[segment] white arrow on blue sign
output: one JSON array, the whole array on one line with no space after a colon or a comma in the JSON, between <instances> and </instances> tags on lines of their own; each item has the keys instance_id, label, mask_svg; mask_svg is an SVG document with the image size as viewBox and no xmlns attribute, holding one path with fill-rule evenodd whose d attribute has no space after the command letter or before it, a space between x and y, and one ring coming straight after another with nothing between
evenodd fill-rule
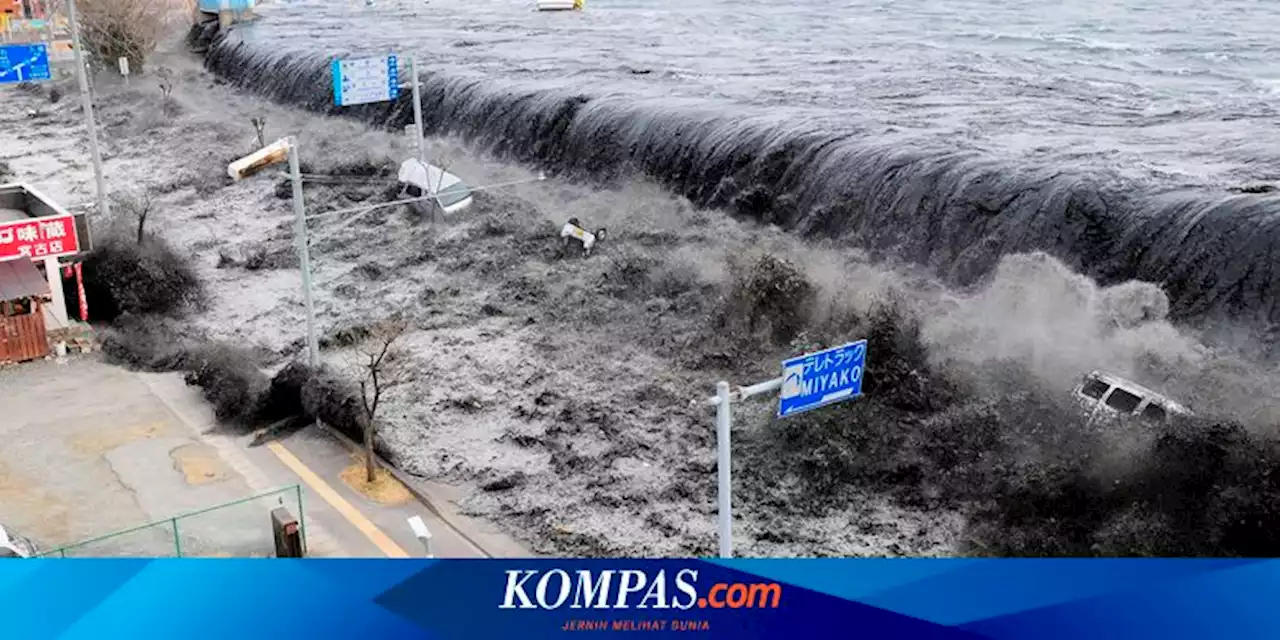
<instances>
[{"instance_id":1,"label":"white arrow on blue sign","mask_svg":"<svg viewBox=\"0 0 1280 640\"><path fill-rule=\"evenodd\" d=\"M52 79L51 69L49 63L47 45L43 43L33 44L0 45L0 84L11 84Z\"/></svg>"},{"instance_id":2,"label":"white arrow on blue sign","mask_svg":"<svg viewBox=\"0 0 1280 640\"><path fill-rule=\"evenodd\" d=\"M783 382L781 387L778 417L784 417L860 396L867 354L867 340L860 341L789 359L783 362Z\"/></svg>"}]
</instances>

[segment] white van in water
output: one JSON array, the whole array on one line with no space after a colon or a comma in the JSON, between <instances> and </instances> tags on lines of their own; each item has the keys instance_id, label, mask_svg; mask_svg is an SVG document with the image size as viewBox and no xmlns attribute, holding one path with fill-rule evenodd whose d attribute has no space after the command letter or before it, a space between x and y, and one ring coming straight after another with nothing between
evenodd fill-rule
<instances>
[{"instance_id":1,"label":"white van in water","mask_svg":"<svg viewBox=\"0 0 1280 640\"><path fill-rule=\"evenodd\" d=\"M398 180L402 188L410 197L417 198L426 195L434 195L442 211L446 214L451 214L465 209L471 205L473 201L471 188L455 175L448 172L443 169L414 158L407 160L401 165L398 176ZM427 200L413 203L416 209L426 214L430 213L431 201Z\"/></svg>"},{"instance_id":2,"label":"white van in water","mask_svg":"<svg viewBox=\"0 0 1280 640\"><path fill-rule=\"evenodd\" d=\"M1119 376L1099 371L1094 371L1084 376L1080 384L1074 390L1075 397L1090 411L1091 420L1101 411L1110 416L1137 416L1145 419L1163 421L1173 414L1192 416L1190 409L1157 392Z\"/></svg>"}]
</instances>

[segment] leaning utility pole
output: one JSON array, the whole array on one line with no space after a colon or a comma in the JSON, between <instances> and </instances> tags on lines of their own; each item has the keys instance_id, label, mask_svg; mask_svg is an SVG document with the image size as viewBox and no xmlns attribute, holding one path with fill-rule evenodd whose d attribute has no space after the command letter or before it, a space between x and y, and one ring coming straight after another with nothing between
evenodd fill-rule
<instances>
[{"instance_id":1,"label":"leaning utility pole","mask_svg":"<svg viewBox=\"0 0 1280 640\"><path fill-rule=\"evenodd\" d=\"M85 116L96 182L98 212L104 221L109 214L109 206L102 161L99 145L88 78L88 72L83 53L75 5L75 0L67 0L68 16L72 33L73 47L82 102L82 106Z\"/></svg>"}]
</instances>

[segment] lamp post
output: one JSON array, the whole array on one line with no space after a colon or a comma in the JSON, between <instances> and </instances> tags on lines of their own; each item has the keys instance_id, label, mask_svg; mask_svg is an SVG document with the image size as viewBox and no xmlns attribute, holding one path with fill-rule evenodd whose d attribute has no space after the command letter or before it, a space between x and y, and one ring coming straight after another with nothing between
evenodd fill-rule
<instances>
[{"instance_id":1,"label":"lamp post","mask_svg":"<svg viewBox=\"0 0 1280 640\"><path fill-rule=\"evenodd\" d=\"M320 362L313 301L309 249L302 182L296 139L290 136L282 139L254 153L237 160L229 165L228 172L233 180L239 181L281 161L287 159L291 176L293 208L295 216L295 236L302 274L302 283L306 313L308 364L315 368Z\"/></svg>"},{"instance_id":2,"label":"lamp post","mask_svg":"<svg viewBox=\"0 0 1280 640\"><path fill-rule=\"evenodd\" d=\"M415 198L401 199L373 205L366 205L308 216L305 212L302 177L296 139L291 136L282 139L228 165L228 173L233 180L239 181L255 174L270 166L286 161L289 165L295 221L295 234L302 275L302 282L306 315L308 362L311 367L319 366L320 361L313 296L313 280L310 263L309 238L306 220L353 214L328 232L334 232L344 228L372 211L401 204L439 198L441 194L437 192ZM540 174L537 178L489 185L468 189L473 192L545 180L545 174Z\"/></svg>"},{"instance_id":3,"label":"lamp post","mask_svg":"<svg viewBox=\"0 0 1280 640\"><path fill-rule=\"evenodd\" d=\"M291 177L293 206L295 215L295 233L297 240L304 293L306 314L308 362L311 367L317 367L320 363L318 339L315 327L315 318L309 246L303 197L303 190L299 159L296 145L293 139L289 137L289 164Z\"/></svg>"}]
</instances>

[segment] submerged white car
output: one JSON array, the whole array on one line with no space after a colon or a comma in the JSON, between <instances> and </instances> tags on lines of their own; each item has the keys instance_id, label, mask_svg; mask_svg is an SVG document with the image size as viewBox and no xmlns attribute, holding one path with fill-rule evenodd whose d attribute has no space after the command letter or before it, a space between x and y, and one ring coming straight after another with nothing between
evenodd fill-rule
<instances>
[{"instance_id":1,"label":"submerged white car","mask_svg":"<svg viewBox=\"0 0 1280 640\"><path fill-rule=\"evenodd\" d=\"M1097 417L1134 416L1153 421L1163 421L1174 415L1193 416L1190 409L1157 392L1119 376L1099 371L1094 371L1084 376L1080 384L1074 389L1074 395L1089 412L1091 421Z\"/></svg>"},{"instance_id":2,"label":"submerged white car","mask_svg":"<svg viewBox=\"0 0 1280 640\"><path fill-rule=\"evenodd\" d=\"M413 199L432 195L442 211L446 214L451 214L465 209L473 203L472 189L457 176L431 164L412 158L402 163L397 177L403 192ZM425 215L431 214L432 200L424 200L412 203L414 209Z\"/></svg>"},{"instance_id":3,"label":"submerged white car","mask_svg":"<svg viewBox=\"0 0 1280 640\"><path fill-rule=\"evenodd\" d=\"M25 537L13 534L4 527L0 525L0 558L8 557L29 558L36 556L38 554L38 550L36 546L32 541Z\"/></svg>"}]
</instances>

